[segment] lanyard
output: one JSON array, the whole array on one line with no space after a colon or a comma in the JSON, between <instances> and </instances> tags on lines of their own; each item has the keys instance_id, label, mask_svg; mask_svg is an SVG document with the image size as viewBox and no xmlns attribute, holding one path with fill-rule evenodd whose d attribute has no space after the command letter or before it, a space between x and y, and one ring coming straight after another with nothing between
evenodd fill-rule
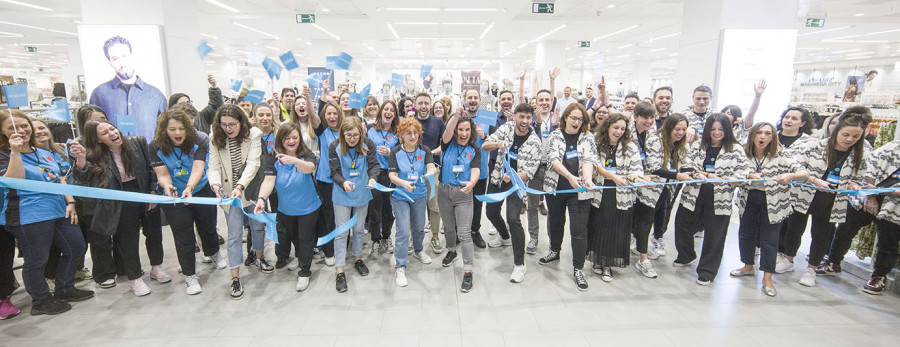
<instances>
[{"instance_id":1,"label":"lanyard","mask_svg":"<svg viewBox=\"0 0 900 347\"><path fill-rule=\"evenodd\" d=\"M387 144L387 137L390 132L385 130L380 130L379 133L380 133L382 138L381 145L382 146L386 146Z\"/></svg>"},{"instance_id":2,"label":"lanyard","mask_svg":"<svg viewBox=\"0 0 900 347\"><path fill-rule=\"evenodd\" d=\"M410 169L413 171L415 171L413 166L415 162L416 162L414 158L415 158L416 150L415 150L412 152L406 152L404 149L404 151L406 154L410 165Z\"/></svg>"},{"instance_id":3,"label":"lanyard","mask_svg":"<svg viewBox=\"0 0 900 347\"><path fill-rule=\"evenodd\" d=\"M355 152L356 155L355 155L351 152L348 151L348 154L351 160L351 169L356 169L356 162L359 156L359 153L354 150L352 151Z\"/></svg>"},{"instance_id":4,"label":"lanyard","mask_svg":"<svg viewBox=\"0 0 900 347\"><path fill-rule=\"evenodd\" d=\"M761 170L766 158L765 159L765 155L762 160L757 160L754 156L754 159L756 163L756 173L761 173Z\"/></svg>"}]
</instances>

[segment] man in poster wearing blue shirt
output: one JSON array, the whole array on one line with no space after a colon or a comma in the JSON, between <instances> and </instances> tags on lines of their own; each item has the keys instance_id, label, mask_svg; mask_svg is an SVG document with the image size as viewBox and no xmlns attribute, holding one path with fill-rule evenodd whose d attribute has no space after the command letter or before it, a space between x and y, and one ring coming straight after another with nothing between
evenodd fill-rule
<instances>
[{"instance_id":1,"label":"man in poster wearing blue shirt","mask_svg":"<svg viewBox=\"0 0 900 347\"><path fill-rule=\"evenodd\" d=\"M110 122L117 125L125 135L141 135L149 140L153 138L155 126L158 115L167 109L167 100L160 90L146 82L136 75L132 57L132 46L128 40L120 36L115 36L105 41L103 49L109 63L115 72L115 77L109 81L96 87L91 94L90 103L99 106L105 111ZM132 119L134 126L133 130L128 126L122 127L120 116L127 116Z\"/></svg>"}]
</instances>

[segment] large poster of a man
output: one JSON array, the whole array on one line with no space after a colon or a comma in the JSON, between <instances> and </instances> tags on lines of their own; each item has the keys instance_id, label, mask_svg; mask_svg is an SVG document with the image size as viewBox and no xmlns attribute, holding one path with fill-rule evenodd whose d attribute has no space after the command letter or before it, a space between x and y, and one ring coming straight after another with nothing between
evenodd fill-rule
<instances>
[{"instance_id":1,"label":"large poster of a man","mask_svg":"<svg viewBox=\"0 0 900 347\"><path fill-rule=\"evenodd\" d=\"M158 115L167 109L165 67L165 59L159 25L81 25L79 29L79 38L85 72L86 89L90 91L89 102L102 108L111 122L117 126L125 135L140 135L152 140Z\"/></svg>"}]
</instances>

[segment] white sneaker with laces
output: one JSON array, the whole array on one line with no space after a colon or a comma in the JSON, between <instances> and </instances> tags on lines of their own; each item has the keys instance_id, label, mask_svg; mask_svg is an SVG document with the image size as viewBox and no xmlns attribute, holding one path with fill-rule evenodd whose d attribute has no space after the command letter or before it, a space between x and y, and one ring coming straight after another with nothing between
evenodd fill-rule
<instances>
[{"instance_id":1,"label":"white sneaker with laces","mask_svg":"<svg viewBox=\"0 0 900 347\"><path fill-rule=\"evenodd\" d=\"M648 247L648 258L652 260L656 260L659 259L660 255L657 252L656 248L654 247Z\"/></svg>"},{"instance_id":2,"label":"white sneaker with laces","mask_svg":"<svg viewBox=\"0 0 900 347\"><path fill-rule=\"evenodd\" d=\"M793 266L794 268L794 263L786 258L786 256L782 253L778 253L776 261L775 273L780 274L791 271L794 271Z\"/></svg>"},{"instance_id":3,"label":"white sneaker with laces","mask_svg":"<svg viewBox=\"0 0 900 347\"><path fill-rule=\"evenodd\" d=\"M655 247L656 249L656 253L660 256L665 256L666 252L663 240L661 238L656 241Z\"/></svg>"},{"instance_id":4,"label":"white sneaker with laces","mask_svg":"<svg viewBox=\"0 0 900 347\"><path fill-rule=\"evenodd\" d=\"M498 248L503 246L501 241L501 237L497 236L495 236L487 243L488 247L493 248Z\"/></svg>"},{"instance_id":5,"label":"white sneaker with laces","mask_svg":"<svg viewBox=\"0 0 900 347\"><path fill-rule=\"evenodd\" d=\"M334 266L335 264L335 258L333 257L326 257L325 260L325 264L330 267Z\"/></svg>"},{"instance_id":6,"label":"white sneaker with laces","mask_svg":"<svg viewBox=\"0 0 900 347\"><path fill-rule=\"evenodd\" d=\"M211 263L213 262L212 257L203 255L205 256L202 256L202 262L205 263Z\"/></svg>"},{"instance_id":7,"label":"white sneaker with laces","mask_svg":"<svg viewBox=\"0 0 900 347\"><path fill-rule=\"evenodd\" d=\"M414 253L413 256L418 259L424 264L431 264L432 262L432 258L427 254L423 251L418 253Z\"/></svg>"},{"instance_id":8,"label":"white sneaker with laces","mask_svg":"<svg viewBox=\"0 0 900 347\"><path fill-rule=\"evenodd\" d=\"M395 271L395 282L397 286L401 287L405 287L408 285L408 281L406 276L405 273L405 268L397 268Z\"/></svg>"},{"instance_id":9,"label":"white sneaker with laces","mask_svg":"<svg viewBox=\"0 0 900 347\"><path fill-rule=\"evenodd\" d=\"M310 281L310 277L298 277L298 280L296 286L296 290L297 292L301 292L305 290L309 287Z\"/></svg>"},{"instance_id":10,"label":"white sneaker with laces","mask_svg":"<svg viewBox=\"0 0 900 347\"><path fill-rule=\"evenodd\" d=\"M510 277L510 282L515 283L521 283L524 279L525 275L527 272L527 266L523 264L524 265L519 265L515 266Z\"/></svg>"},{"instance_id":11,"label":"white sneaker with laces","mask_svg":"<svg viewBox=\"0 0 900 347\"><path fill-rule=\"evenodd\" d=\"M495 229L497 228L491 227L488 233L490 235L497 235L498 233L499 232Z\"/></svg>"},{"instance_id":12,"label":"white sneaker with laces","mask_svg":"<svg viewBox=\"0 0 900 347\"><path fill-rule=\"evenodd\" d=\"M189 295L194 295L198 294L202 292L202 288L199 283L199 281L196 275L192 275L185 278L186 292Z\"/></svg>"},{"instance_id":13,"label":"white sneaker with laces","mask_svg":"<svg viewBox=\"0 0 900 347\"><path fill-rule=\"evenodd\" d=\"M808 287L812 287L816 285L816 276L815 269L807 267L801 277L799 281L800 284Z\"/></svg>"},{"instance_id":14,"label":"white sneaker with laces","mask_svg":"<svg viewBox=\"0 0 900 347\"><path fill-rule=\"evenodd\" d=\"M150 277L156 280L161 284L170 282L172 279L170 275L165 271L161 265L151 266Z\"/></svg>"},{"instance_id":15,"label":"white sneaker with laces","mask_svg":"<svg viewBox=\"0 0 900 347\"><path fill-rule=\"evenodd\" d=\"M635 268L639 270L645 277L652 278L656 278L659 276L653 268L649 260L641 261L635 263Z\"/></svg>"},{"instance_id":16,"label":"white sneaker with laces","mask_svg":"<svg viewBox=\"0 0 900 347\"><path fill-rule=\"evenodd\" d=\"M210 257L211 259L215 264L216 269L225 269L227 266L227 262L225 258L221 255L221 252L217 252L217 253Z\"/></svg>"}]
</instances>

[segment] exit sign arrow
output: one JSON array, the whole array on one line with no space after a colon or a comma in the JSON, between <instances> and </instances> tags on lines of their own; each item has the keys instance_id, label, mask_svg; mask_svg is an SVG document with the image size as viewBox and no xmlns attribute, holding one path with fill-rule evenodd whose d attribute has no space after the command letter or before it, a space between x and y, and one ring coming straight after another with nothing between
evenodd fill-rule
<instances>
[{"instance_id":1,"label":"exit sign arrow","mask_svg":"<svg viewBox=\"0 0 900 347\"><path fill-rule=\"evenodd\" d=\"M316 23L316 15L314 14L297 14L296 17L296 22L299 23L308 23L313 24L311 23Z\"/></svg>"},{"instance_id":2,"label":"exit sign arrow","mask_svg":"<svg viewBox=\"0 0 900 347\"><path fill-rule=\"evenodd\" d=\"M533 13L547 14L551 14L554 13L554 4L552 3L533 3L532 12Z\"/></svg>"}]
</instances>

